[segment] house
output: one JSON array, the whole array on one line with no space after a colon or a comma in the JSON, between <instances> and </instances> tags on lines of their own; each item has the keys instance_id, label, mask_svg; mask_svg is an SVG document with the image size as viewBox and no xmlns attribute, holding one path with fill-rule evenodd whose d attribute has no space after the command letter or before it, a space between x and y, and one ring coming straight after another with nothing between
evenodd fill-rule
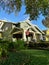
<instances>
[{"instance_id":1,"label":"house","mask_svg":"<svg viewBox=\"0 0 49 65\"><path fill-rule=\"evenodd\" d=\"M3 35L3 30L1 28L3 24L3 23L0 19L0 39L2 39Z\"/></svg>"},{"instance_id":2,"label":"house","mask_svg":"<svg viewBox=\"0 0 49 65\"><path fill-rule=\"evenodd\" d=\"M49 29L43 31L45 34L45 40L48 41L49 41Z\"/></svg>"},{"instance_id":3,"label":"house","mask_svg":"<svg viewBox=\"0 0 49 65\"><path fill-rule=\"evenodd\" d=\"M19 39L23 39L24 41L28 41L26 40L31 41L36 41L43 40L44 34L44 32L39 29L37 25L34 25L30 23L30 20L24 20L26 21L16 23L15 26L16 24L16 29L15 27L12 31L13 36L13 40L14 38ZM28 37L27 38L27 36L28 36Z\"/></svg>"},{"instance_id":4,"label":"house","mask_svg":"<svg viewBox=\"0 0 49 65\"><path fill-rule=\"evenodd\" d=\"M44 32L40 30L38 26L30 23L30 20L26 20L22 22L14 23L4 20L0 20L0 29L3 31L0 31L0 38L2 36L3 39L13 40L18 39L16 40L21 39L22 40L23 39L25 41L38 41L43 40L44 34Z\"/></svg>"},{"instance_id":5,"label":"house","mask_svg":"<svg viewBox=\"0 0 49 65\"><path fill-rule=\"evenodd\" d=\"M2 39L3 35L2 37L3 32L0 28L0 39Z\"/></svg>"},{"instance_id":6,"label":"house","mask_svg":"<svg viewBox=\"0 0 49 65\"><path fill-rule=\"evenodd\" d=\"M3 33L2 34L3 39L10 39L11 40L12 39L12 35L10 34L11 30L16 26L14 24L16 23L9 22L5 20L0 20L0 24L1 22L0 26L1 24L0 29L2 29Z\"/></svg>"}]
</instances>

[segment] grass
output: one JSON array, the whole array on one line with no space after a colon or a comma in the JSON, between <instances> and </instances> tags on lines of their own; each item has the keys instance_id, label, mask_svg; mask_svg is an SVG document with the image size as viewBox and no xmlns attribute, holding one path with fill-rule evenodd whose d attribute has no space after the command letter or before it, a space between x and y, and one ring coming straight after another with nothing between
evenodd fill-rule
<instances>
[{"instance_id":1,"label":"grass","mask_svg":"<svg viewBox=\"0 0 49 65\"><path fill-rule=\"evenodd\" d=\"M9 52L8 54L8 58L7 59L3 59L1 60L0 58L0 65L49 65L49 51L43 50L20 50L22 51L13 52Z\"/></svg>"}]
</instances>

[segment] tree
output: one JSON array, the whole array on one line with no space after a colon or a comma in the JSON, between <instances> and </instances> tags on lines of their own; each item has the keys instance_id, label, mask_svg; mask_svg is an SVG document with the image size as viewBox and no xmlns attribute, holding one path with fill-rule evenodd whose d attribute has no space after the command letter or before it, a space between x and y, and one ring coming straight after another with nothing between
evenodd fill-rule
<instances>
[{"instance_id":1,"label":"tree","mask_svg":"<svg viewBox=\"0 0 49 65\"><path fill-rule=\"evenodd\" d=\"M14 12L15 12L15 13L20 11L22 3L22 1L20 0L0 0L0 8L4 10L9 13Z\"/></svg>"},{"instance_id":2,"label":"tree","mask_svg":"<svg viewBox=\"0 0 49 65\"><path fill-rule=\"evenodd\" d=\"M30 16L30 20L37 19L37 18L41 13L45 16L47 16L47 15L49 12L49 0L0 0L0 8L4 8L2 9L9 13L14 12L15 12L15 13L20 11L21 9L22 4L24 3L26 7L26 11L25 14L29 14Z\"/></svg>"},{"instance_id":3,"label":"tree","mask_svg":"<svg viewBox=\"0 0 49 65\"><path fill-rule=\"evenodd\" d=\"M49 0L25 0L26 9L26 13L29 14L30 14L30 18L32 19L36 19L38 16L38 15L42 13L43 15L47 15L49 12Z\"/></svg>"},{"instance_id":4,"label":"tree","mask_svg":"<svg viewBox=\"0 0 49 65\"><path fill-rule=\"evenodd\" d=\"M48 16L44 19L43 19L42 23L47 27L49 28L49 16Z\"/></svg>"}]
</instances>

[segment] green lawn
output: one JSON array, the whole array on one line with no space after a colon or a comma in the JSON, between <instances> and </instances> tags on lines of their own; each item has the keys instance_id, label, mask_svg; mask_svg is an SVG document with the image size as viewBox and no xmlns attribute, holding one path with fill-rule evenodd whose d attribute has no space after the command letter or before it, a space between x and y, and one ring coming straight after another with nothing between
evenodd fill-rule
<instances>
[{"instance_id":1,"label":"green lawn","mask_svg":"<svg viewBox=\"0 0 49 65\"><path fill-rule=\"evenodd\" d=\"M0 58L0 65L49 65L49 51L43 50L20 50L22 51L12 52L8 53L8 58L7 59L3 59L1 60Z\"/></svg>"}]
</instances>

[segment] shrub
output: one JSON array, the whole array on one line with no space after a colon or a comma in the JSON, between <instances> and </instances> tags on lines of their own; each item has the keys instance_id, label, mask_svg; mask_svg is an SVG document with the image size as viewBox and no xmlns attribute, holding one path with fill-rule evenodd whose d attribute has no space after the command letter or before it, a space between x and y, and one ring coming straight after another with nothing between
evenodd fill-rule
<instances>
[{"instance_id":1,"label":"shrub","mask_svg":"<svg viewBox=\"0 0 49 65\"><path fill-rule=\"evenodd\" d=\"M30 42L28 48L32 48L30 49L35 48L39 47L38 46L38 45L39 44Z\"/></svg>"},{"instance_id":2,"label":"shrub","mask_svg":"<svg viewBox=\"0 0 49 65\"><path fill-rule=\"evenodd\" d=\"M2 53L2 47L0 45L0 57Z\"/></svg>"},{"instance_id":3,"label":"shrub","mask_svg":"<svg viewBox=\"0 0 49 65\"><path fill-rule=\"evenodd\" d=\"M6 50L9 51L18 50L25 49L25 45L24 47L25 42L24 41L19 39L20 40L18 40L14 42L5 40L1 40L0 43L1 48L4 49L5 52Z\"/></svg>"},{"instance_id":4,"label":"shrub","mask_svg":"<svg viewBox=\"0 0 49 65\"><path fill-rule=\"evenodd\" d=\"M8 45L8 51L13 51L15 48L15 44L12 42L11 41Z\"/></svg>"},{"instance_id":5,"label":"shrub","mask_svg":"<svg viewBox=\"0 0 49 65\"><path fill-rule=\"evenodd\" d=\"M24 47L25 42L24 41L19 39L18 41L17 39L16 45L15 45L17 50L25 49L25 45Z\"/></svg>"},{"instance_id":6,"label":"shrub","mask_svg":"<svg viewBox=\"0 0 49 65\"><path fill-rule=\"evenodd\" d=\"M31 49L33 48L38 49L49 49L49 42L42 42L36 43L30 42L28 46L28 48L32 48Z\"/></svg>"},{"instance_id":7,"label":"shrub","mask_svg":"<svg viewBox=\"0 0 49 65\"><path fill-rule=\"evenodd\" d=\"M8 43L10 41L2 39L1 38L0 43Z\"/></svg>"},{"instance_id":8,"label":"shrub","mask_svg":"<svg viewBox=\"0 0 49 65\"><path fill-rule=\"evenodd\" d=\"M5 40L0 40L0 57L4 56L2 57L6 56L7 52L6 54L8 46L8 42Z\"/></svg>"},{"instance_id":9,"label":"shrub","mask_svg":"<svg viewBox=\"0 0 49 65\"><path fill-rule=\"evenodd\" d=\"M25 42L22 40L18 40L14 42L10 42L8 45L8 49L9 51L13 51L18 50L25 49L25 45L24 47Z\"/></svg>"},{"instance_id":10,"label":"shrub","mask_svg":"<svg viewBox=\"0 0 49 65\"><path fill-rule=\"evenodd\" d=\"M1 57L4 57L2 58L7 57L7 50L3 49L1 55Z\"/></svg>"}]
</instances>

